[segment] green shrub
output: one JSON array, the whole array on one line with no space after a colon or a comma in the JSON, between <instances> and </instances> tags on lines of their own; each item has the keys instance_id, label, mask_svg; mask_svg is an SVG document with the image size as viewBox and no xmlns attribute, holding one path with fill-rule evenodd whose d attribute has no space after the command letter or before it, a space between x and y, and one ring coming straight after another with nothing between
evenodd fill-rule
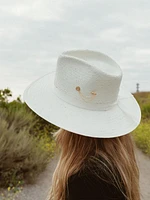
<instances>
[{"instance_id":1,"label":"green shrub","mask_svg":"<svg viewBox=\"0 0 150 200\"><path fill-rule=\"evenodd\" d=\"M8 127L14 126L12 127L14 127L16 131L18 131L25 127L29 127L27 128L31 129L37 121L37 120L31 111L30 112L23 106L19 108L13 108L9 106L6 107L8 108L0 108L0 118L5 119L7 121L8 125Z\"/></svg>"},{"instance_id":2,"label":"green shrub","mask_svg":"<svg viewBox=\"0 0 150 200\"><path fill-rule=\"evenodd\" d=\"M150 155L150 92L141 92L133 94L136 99L138 102L140 106L142 114L142 118L141 123L133 132L133 134L136 144L142 151L148 155Z\"/></svg>"},{"instance_id":3,"label":"green shrub","mask_svg":"<svg viewBox=\"0 0 150 200\"><path fill-rule=\"evenodd\" d=\"M140 122L142 123L133 131L133 136L135 140L137 146L145 153L150 156L150 120L144 122Z\"/></svg>"},{"instance_id":4,"label":"green shrub","mask_svg":"<svg viewBox=\"0 0 150 200\"><path fill-rule=\"evenodd\" d=\"M22 185L24 182L29 183L34 182L35 179L40 172L43 171L50 159L54 152L55 148L55 143L52 137L52 133L59 128L55 126L46 121L34 113L25 103L21 102L20 96L15 101L9 102L9 97L12 97L12 92L8 89L4 90L0 90L0 181L0 186L3 187L14 188L18 188L18 182Z\"/></svg>"},{"instance_id":5,"label":"green shrub","mask_svg":"<svg viewBox=\"0 0 150 200\"><path fill-rule=\"evenodd\" d=\"M141 106L145 104L150 103L150 92L137 92L139 93L135 93L133 94L136 99L140 105Z\"/></svg>"},{"instance_id":6,"label":"green shrub","mask_svg":"<svg viewBox=\"0 0 150 200\"><path fill-rule=\"evenodd\" d=\"M0 181L0 186L7 187L11 184L14 186L19 182L17 181L23 180L27 183L34 182L35 178L46 166L49 161L52 154L52 149L54 149L55 144L51 142L51 138L44 136L43 138L35 137L29 133L30 128L33 126L32 122L34 117L28 113L25 114L23 110L19 110L14 112L7 112L6 109L1 109L0 114Z\"/></svg>"},{"instance_id":7,"label":"green shrub","mask_svg":"<svg viewBox=\"0 0 150 200\"><path fill-rule=\"evenodd\" d=\"M145 120L150 119L150 102L146 104L145 103L142 107L141 105L142 119Z\"/></svg>"},{"instance_id":8,"label":"green shrub","mask_svg":"<svg viewBox=\"0 0 150 200\"><path fill-rule=\"evenodd\" d=\"M48 122L42 118L36 115L36 120L37 120L34 125L32 128L31 126L30 133L33 135L37 137L43 138L41 137L48 137L52 139L50 140L53 140L52 133L57 131L58 129L58 127Z\"/></svg>"},{"instance_id":9,"label":"green shrub","mask_svg":"<svg viewBox=\"0 0 150 200\"><path fill-rule=\"evenodd\" d=\"M58 127L48 122L39 116L30 109L26 104L15 100L9 103L2 102L4 103L0 104L0 110L2 107L3 111L4 109L8 112L4 112L6 113L4 114L8 116L4 116L7 121L8 121L10 125L15 122L17 123L17 128L19 128L19 129L26 126L30 126L30 128L29 133L32 135L36 137L45 137L45 135L51 138L52 140L52 133L58 130ZM1 113L1 109L0 111ZM23 119L22 117L23 115ZM14 119L15 117L15 121Z\"/></svg>"},{"instance_id":10,"label":"green shrub","mask_svg":"<svg viewBox=\"0 0 150 200\"><path fill-rule=\"evenodd\" d=\"M138 92L140 93L135 93L134 96L138 102L140 106L142 114L142 120L145 120L150 119L150 92Z\"/></svg>"}]
</instances>

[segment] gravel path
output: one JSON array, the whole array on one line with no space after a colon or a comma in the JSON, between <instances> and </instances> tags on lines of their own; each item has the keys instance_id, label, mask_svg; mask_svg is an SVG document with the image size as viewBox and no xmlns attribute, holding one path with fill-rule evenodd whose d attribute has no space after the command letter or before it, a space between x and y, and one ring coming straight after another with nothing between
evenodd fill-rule
<instances>
[{"instance_id":1,"label":"gravel path","mask_svg":"<svg viewBox=\"0 0 150 200\"><path fill-rule=\"evenodd\" d=\"M46 200L47 195L50 187L52 175L57 163L57 157L53 158L51 162L47 168L38 178L36 184L32 185L26 185L23 190L19 195L17 199L18 200ZM140 178L141 196L141 200L150 200L150 158L146 156L138 149L136 150L137 154L137 159L140 171Z\"/></svg>"},{"instance_id":2,"label":"gravel path","mask_svg":"<svg viewBox=\"0 0 150 200\"><path fill-rule=\"evenodd\" d=\"M142 153L138 148L137 151L137 161L139 166L140 174L140 180L141 196L141 200L150 200L150 158Z\"/></svg>"},{"instance_id":3,"label":"gravel path","mask_svg":"<svg viewBox=\"0 0 150 200\"><path fill-rule=\"evenodd\" d=\"M14 200L46 200L46 198L50 188L52 175L57 163L57 157L53 158L48 166L44 172L40 174L40 175L37 179L36 184L32 185L26 185L23 189L23 190L19 195L17 199Z\"/></svg>"}]
</instances>

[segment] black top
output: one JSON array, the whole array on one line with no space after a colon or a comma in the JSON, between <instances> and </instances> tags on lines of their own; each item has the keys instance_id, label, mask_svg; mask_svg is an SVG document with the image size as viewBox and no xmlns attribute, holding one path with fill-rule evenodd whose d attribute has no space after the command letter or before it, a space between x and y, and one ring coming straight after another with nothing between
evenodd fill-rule
<instances>
[{"instance_id":1,"label":"black top","mask_svg":"<svg viewBox=\"0 0 150 200\"><path fill-rule=\"evenodd\" d=\"M86 170L86 173L79 173L74 175L69 179L68 184L68 196L67 200L126 200L126 199L120 190L111 183L111 179L107 181L102 178L100 178L92 172Z\"/></svg>"}]
</instances>

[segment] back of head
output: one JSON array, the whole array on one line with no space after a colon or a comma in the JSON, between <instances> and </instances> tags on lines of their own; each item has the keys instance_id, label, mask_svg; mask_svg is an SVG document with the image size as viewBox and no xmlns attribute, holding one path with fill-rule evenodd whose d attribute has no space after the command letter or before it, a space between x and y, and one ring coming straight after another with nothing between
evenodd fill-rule
<instances>
[{"instance_id":1,"label":"back of head","mask_svg":"<svg viewBox=\"0 0 150 200\"><path fill-rule=\"evenodd\" d=\"M56 200L64 200L67 194L66 189L69 177L87 168L94 166L96 166L97 170L104 170L106 176L110 178L115 186L119 188L126 198L128 200L140 200L139 191L139 175L134 152L134 145L130 133L123 136L112 138L94 138L80 135L67 131L63 129L59 129L59 131L55 133L56 140L60 147L61 151L60 158L56 169L53 178L51 193L51 199ZM98 172L96 176L101 176Z\"/></svg>"}]
</instances>

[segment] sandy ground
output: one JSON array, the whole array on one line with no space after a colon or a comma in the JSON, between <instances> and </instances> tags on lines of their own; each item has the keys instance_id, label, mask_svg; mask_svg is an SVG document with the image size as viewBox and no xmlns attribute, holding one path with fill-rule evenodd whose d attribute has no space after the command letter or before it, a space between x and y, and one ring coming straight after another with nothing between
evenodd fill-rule
<instances>
[{"instance_id":1,"label":"sandy ground","mask_svg":"<svg viewBox=\"0 0 150 200\"><path fill-rule=\"evenodd\" d=\"M51 161L47 168L46 169L37 179L37 180L36 184L32 185L28 185L23 188L23 190L15 200L46 200L51 185L51 181L53 173L57 163L57 159L55 156Z\"/></svg>"},{"instance_id":2,"label":"sandy ground","mask_svg":"<svg viewBox=\"0 0 150 200\"><path fill-rule=\"evenodd\" d=\"M150 158L145 155L138 149L137 150L137 159L139 167L140 173L140 180L141 196L141 200L150 200Z\"/></svg>"},{"instance_id":3,"label":"sandy ground","mask_svg":"<svg viewBox=\"0 0 150 200\"><path fill-rule=\"evenodd\" d=\"M26 185L23 190L15 200L46 200L47 195L51 184L51 181L52 175L57 163L57 158L54 158L51 162L47 168L37 179L37 180L36 184L32 185ZM136 150L137 154L137 159L140 171L140 178L141 196L141 200L150 200L150 158L146 156L138 149Z\"/></svg>"}]
</instances>

